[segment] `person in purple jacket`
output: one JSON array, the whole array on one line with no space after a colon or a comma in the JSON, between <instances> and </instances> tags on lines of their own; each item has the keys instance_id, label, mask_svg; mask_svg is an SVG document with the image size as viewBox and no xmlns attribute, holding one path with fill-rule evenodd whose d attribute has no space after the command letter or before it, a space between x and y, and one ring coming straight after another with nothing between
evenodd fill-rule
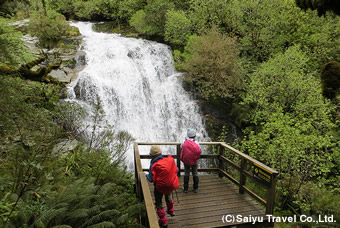
<instances>
[{"instance_id":1,"label":"person in purple jacket","mask_svg":"<svg viewBox=\"0 0 340 228\"><path fill-rule=\"evenodd\" d=\"M181 145L181 152L180 159L184 164L185 175L184 176L184 185L183 189L185 193L188 193L190 170L192 171L193 179L193 190L196 194L198 191L198 186L199 180L198 173L197 169L198 167L197 163L199 159L202 152L201 148L198 142L195 141L196 135L196 131L193 129L188 128L190 129L187 129L187 137L183 143Z\"/></svg>"}]
</instances>

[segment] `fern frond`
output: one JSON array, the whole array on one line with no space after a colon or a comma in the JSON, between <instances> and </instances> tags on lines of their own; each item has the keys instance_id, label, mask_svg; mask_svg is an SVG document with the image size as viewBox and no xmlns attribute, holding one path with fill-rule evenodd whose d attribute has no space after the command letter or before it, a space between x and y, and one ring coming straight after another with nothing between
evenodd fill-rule
<instances>
[{"instance_id":1,"label":"fern frond","mask_svg":"<svg viewBox=\"0 0 340 228\"><path fill-rule=\"evenodd\" d=\"M58 225L56 226L51 227L53 228L72 228L72 226L66 225Z\"/></svg>"},{"instance_id":2,"label":"fern frond","mask_svg":"<svg viewBox=\"0 0 340 228\"><path fill-rule=\"evenodd\" d=\"M77 193L67 193L63 192L56 200L57 200L57 203L55 203L53 207L54 207L58 204L61 203L68 203L72 204L73 201L79 197Z\"/></svg>"},{"instance_id":3,"label":"fern frond","mask_svg":"<svg viewBox=\"0 0 340 228\"><path fill-rule=\"evenodd\" d=\"M106 220L111 220L117 217L120 213L120 211L113 209L114 210L110 210L104 211L96 215L85 222L82 226L83 227L88 227L88 226L96 224Z\"/></svg>"},{"instance_id":4,"label":"fern frond","mask_svg":"<svg viewBox=\"0 0 340 228\"><path fill-rule=\"evenodd\" d=\"M91 217L97 214L101 211L101 206L100 205L96 205L92 207L91 207L88 212L89 216L91 216Z\"/></svg>"},{"instance_id":5,"label":"fern frond","mask_svg":"<svg viewBox=\"0 0 340 228\"><path fill-rule=\"evenodd\" d=\"M127 212L126 214L122 214L117 220L116 223L119 225L123 225L128 224L129 220L129 216Z\"/></svg>"},{"instance_id":6,"label":"fern frond","mask_svg":"<svg viewBox=\"0 0 340 228\"><path fill-rule=\"evenodd\" d=\"M53 206L54 209L67 208L69 207L69 203L65 202L58 202L54 205Z\"/></svg>"},{"instance_id":7,"label":"fern frond","mask_svg":"<svg viewBox=\"0 0 340 228\"><path fill-rule=\"evenodd\" d=\"M86 209L83 208L79 209L72 211L69 213L68 214L66 220L73 220L84 219L88 217L88 215L89 209Z\"/></svg>"},{"instance_id":8,"label":"fern frond","mask_svg":"<svg viewBox=\"0 0 340 228\"><path fill-rule=\"evenodd\" d=\"M100 188L100 189L97 194L103 196L107 196L111 194L112 194L112 193L116 186L116 184L110 182L105 184Z\"/></svg>"},{"instance_id":9,"label":"fern frond","mask_svg":"<svg viewBox=\"0 0 340 228\"><path fill-rule=\"evenodd\" d=\"M106 222L100 222L102 223L92 225L87 228L114 228L116 227L115 224L114 224L110 222L104 221Z\"/></svg>"},{"instance_id":10,"label":"fern frond","mask_svg":"<svg viewBox=\"0 0 340 228\"><path fill-rule=\"evenodd\" d=\"M85 195L79 199L81 199L82 200L78 202L73 208L74 209L87 208L93 205L95 201L97 203L100 198L100 197L101 196L97 195L91 194L93 195Z\"/></svg>"},{"instance_id":11,"label":"fern frond","mask_svg":"<svg viewBox=\"0 0 340 228\"><path fill-rule=\"evenodd\" d=\"M47 211L38 218L35 223L36 226L40 226L41 224L41 223L47 226L51 221L52 220L56 218L63 213L67 211L67 208L62 208L58 209L51 209Z\"/></svg>"},{"instance_id":12,"label":"fern frond","mask_svg":"<svg viewBox=\"0 0 340 228\"><path fill-rule=\"evenodd\" d=\"M144 203L137 203L139 204L135 204L128 207L124 212L124 213L128 213L130 217L137 217L141 214L145 212L145 207Z\"/></svg>"}]
</instances>

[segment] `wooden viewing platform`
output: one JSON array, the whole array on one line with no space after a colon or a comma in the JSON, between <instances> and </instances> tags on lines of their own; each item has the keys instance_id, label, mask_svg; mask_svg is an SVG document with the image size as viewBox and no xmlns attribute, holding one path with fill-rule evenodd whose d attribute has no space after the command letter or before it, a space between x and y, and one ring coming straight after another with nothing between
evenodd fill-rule
<instances>
[{"instance_id":1,"label":"wooden viewing platform","mask_svg":"<svg viewBox=\"0 0 340 228\"><path fill-rule=\"evenodd\" d=\"M200 145L205 146L209 146L199 160L207 159L209 161L214 161L217 167L209 168L199 168L200 178L198 193L192 193L192 187L193 181L190 175L189 190L188 194L182 192L183 181L181 163L178 157L180 157L180 143L170 143L135 143L134 148L135 162L136 194L139 200L145 203L146 211L146 216L141 223L147 227L159 227L154 202L154 187L153 183L148 182L145 175L145 171L148 171L148 167L142 167L141 159L150 159L151 155L139 155L139 146L152 145L168 145L176 147L176 154L172 155L177 162L177 165L181 171L179 174L180 187L177 191L177 195L173 191L173 199L175 202L175 212L176 216L171 217L167 214L169 228L176 227L269 227L273 225L266 221L266 214L273 214L274 200L276 180L278 172L270 168L258 161L224 143L214 142L201 142ZM261 186L267 193L266 199L262 198L245 186L247 177L257 186ZM228 153L239 158L239 165L227 158ZM250 218L263 218L263 221L253 224ZM244 221L237 221L235 216L242 216ZM205 154L210 150L215 150L216 154ZM238 173L236 178L232 169ZM166 207L163 196L163 206ZM254 199L263 206L257 204ZM231 218L235 218L234 222Z\"/></svg>"}]
</instances>

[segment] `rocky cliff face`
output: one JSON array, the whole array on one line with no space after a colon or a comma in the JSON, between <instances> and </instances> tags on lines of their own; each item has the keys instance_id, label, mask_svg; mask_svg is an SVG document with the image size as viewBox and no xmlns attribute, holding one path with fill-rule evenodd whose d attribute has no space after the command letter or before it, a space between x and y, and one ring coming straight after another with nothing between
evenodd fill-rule
<instances>
[{"instance_id":1,"label":"rocky cliff face","mask_svg":"<svg viewBox=\"0 0 340 228\"><path fill-rule=\"evenodd\" d=\"M38 57L43 54L47 57L46 60L39 65L35 66L38 68L42 66L46 66L50 64L61 60L62 62L61 66L57 69L50 71L49 75L64 83L69 83L76 78L79 72L84 68L86 63L85 52L81 51L79 47L82 42L82 36L71 37L67 37L63 42L64 46L60 48L46 49L42 49L37 46L39 40L35 37L33 37L27 33L23 37L24 42L31 52ZM13 23L21 32L26 30L21 28L27 26L28 20L24 20Z\"/></svg>"}]
</instances>

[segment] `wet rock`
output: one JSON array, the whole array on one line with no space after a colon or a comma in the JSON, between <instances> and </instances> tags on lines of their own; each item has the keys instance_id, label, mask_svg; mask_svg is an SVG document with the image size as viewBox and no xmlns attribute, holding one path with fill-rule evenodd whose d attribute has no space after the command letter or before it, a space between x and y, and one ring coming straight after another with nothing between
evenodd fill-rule
<instances>
[{"instance_id":1,"label":"wet rock","mask_svg":"<svg viewBox=\"0 0 340 228\"><path fill-rule=\"evenodd\" d=\"M58 153L58 154L62 153L66 153L71 151L75 149L79 144L79 141L78 141L74 139L67 139L59 143L55 146L54 147L52 151L54 153Z\"/></svg>"},{"instance_id":2,"label":"wet rock","mask_svg":"<svg viewBox=\"0 0 340 228\"><path fill-rule=\"evenodd\" d=\"M66 74L66 72L62 70L58 69L56 70L52 70L49 75L57 79L58 81L66 83L69 83L71 80L68 74Z\"/></svg>"}]
</instances>

